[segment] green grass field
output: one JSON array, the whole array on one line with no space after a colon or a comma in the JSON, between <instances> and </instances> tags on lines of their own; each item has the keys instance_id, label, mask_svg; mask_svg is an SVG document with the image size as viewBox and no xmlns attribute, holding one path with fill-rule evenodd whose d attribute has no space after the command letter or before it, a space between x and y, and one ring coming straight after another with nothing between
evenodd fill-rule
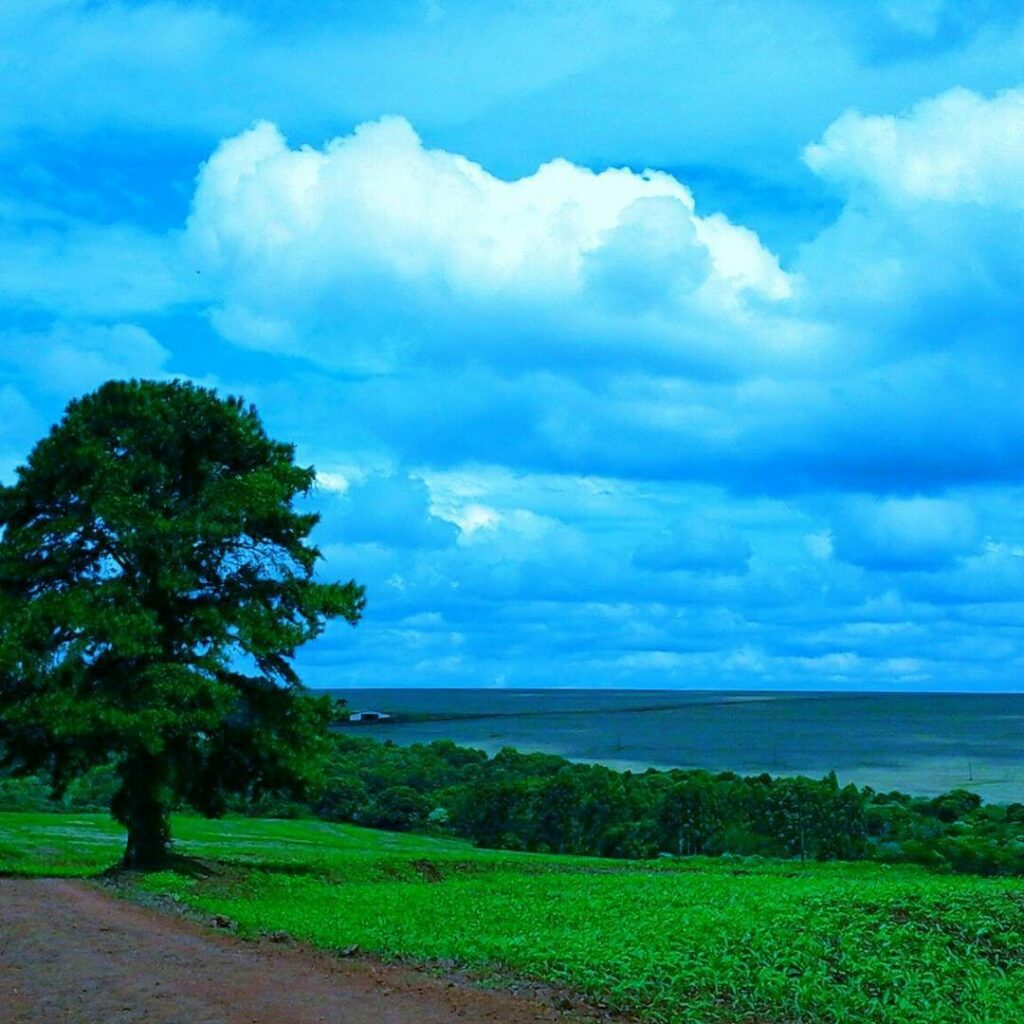
<instances>
[{"instance_id":1,"label":"green grass field","mask_svg":"<svg viewBox=\"0 0 1024 1024\"><path fill-rule=\"evenodd\" d=\"M455 841L389 834L321 823L178 817L174 823L178 852L222 864L206 878L167 872L149 876L142 885L151 892L171 895L204 912L223 914L237 921L242 935L281 930L327 949L356 945L380 955L453 960L484 973L496 969L571 987L594 1000L667 1024L766 1022L773 1024L1017 1024L1024 1019L1024 882L929 874L922 869L856 864L812 864L712 860L638 863L479 851ZM103 815L0 814L0 871L22 874L89 875L116 861L123 836Z\"/></svg>"}]
</instances>

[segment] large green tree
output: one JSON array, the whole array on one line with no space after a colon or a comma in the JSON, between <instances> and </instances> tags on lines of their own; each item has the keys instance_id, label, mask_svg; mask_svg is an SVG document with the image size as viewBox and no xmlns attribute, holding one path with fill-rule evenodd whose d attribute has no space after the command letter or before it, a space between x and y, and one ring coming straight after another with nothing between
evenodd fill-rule
<instances>
[{"instance_id":1,"label":"large green tree","mask_svg":"<svg viewBox=\"0 0 1024 1024\"><path fill-rule=\"evenodd\" d=\"M12 485L0 490L0 744L8 769L49 774L57 795L76 776L99 763L114 763L120 783L111 811L127 828L126 866L148 867L166 860L169 840L169 809L184 801L208 816L223 812L227 793L273 787L300 795L312 778L325 745L330 703L305 694L291 662L297 649L337 616L355 624L365 603L362 586L321 582L313 578L320 552L307 539L319 517L295 505L315 484L314 470L296 464L292 446L269 439L254 408L186 382L111 382L69 405L63 418L34 449Z\"/></svg>"}]
</instances>

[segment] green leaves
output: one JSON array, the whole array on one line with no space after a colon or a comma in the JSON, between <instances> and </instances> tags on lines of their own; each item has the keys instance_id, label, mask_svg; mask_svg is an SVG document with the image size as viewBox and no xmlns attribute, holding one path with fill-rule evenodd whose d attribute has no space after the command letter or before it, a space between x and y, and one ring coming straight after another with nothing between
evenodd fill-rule
<instances>
[{"instance_id":1,"label":"green leaves","mask_svg":"<svg viewBox=\"0 0 1024 1024\"><path fill-rule=\"evenodd\" d=\"M252 699L255 692L281 688L286 702L299 682L290 663L298 646L316 637L332 617L357 622L364 606L364 590L353 581L340 585L313 580L319 552L307 539L318 518L293 504L314 485L314 470L294 464L294 448L268 438L254 409L187 382L113 382L70 404L62 421L33 449L14 486L0 488L0 736L15 767L48 765L56 775L114 758L127 781L139 756L157 757L168 802L187 794L199 805L216 806L215 794L200 793L196 779L214 787L259 785L263 767L280 782L292 767L318 751L316 715L296 729L291 706ZM248 773L206 770L206 763L227 735L247 749ZM248 740L257 735L274 757L259 757L251 742L242 743L239 715L248 723Z\"/></svg>"}]
</instances>

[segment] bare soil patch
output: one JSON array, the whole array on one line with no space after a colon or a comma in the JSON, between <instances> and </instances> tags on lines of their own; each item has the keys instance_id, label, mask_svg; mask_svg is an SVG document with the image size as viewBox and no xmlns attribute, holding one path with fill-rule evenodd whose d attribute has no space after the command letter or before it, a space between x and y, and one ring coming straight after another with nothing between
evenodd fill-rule
<instances>
[{"instance_id":1,"label":"bare soil patch","mask_svg":"<svg viewBox=\"0 0 1024 1024\"><path fill-rule=\"evenodd\" d=\"M530 995L480 989L459 976L448 978L360 958L342 959L301 946L271 941L248 942L191 921L119 899L88 883L61 879L0 879L0 1024L365 1024L527 1024L595 1021L599 1017L582 1011L560 1009L563 997L540 990Z\"/></svg>"}]
</instances>

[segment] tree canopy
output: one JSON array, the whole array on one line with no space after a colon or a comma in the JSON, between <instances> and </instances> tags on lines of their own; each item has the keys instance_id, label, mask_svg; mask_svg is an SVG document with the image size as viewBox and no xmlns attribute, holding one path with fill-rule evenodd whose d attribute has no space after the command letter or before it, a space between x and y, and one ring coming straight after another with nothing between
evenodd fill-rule
<instances>
[{"instance_id":1,"label":"tree canopy","mask_svg":"<svg viewBox=\"0 0 1024 1024\"><path fill-rule=\"evenodd\" d=\"M17 772L46 772L56 793L94 764L113 763L119 780L112 813L128 828L125 864L144 867L164 859L169 839L168 809L182 801L211 816L222 812L226 793L265 787L302 789L314 773L330 712L329 701L306 696L292 663L297 648L321 633L329 619L340 617L355 625L365 604L361 585L320 582L313 575L321 553L307 540L319 517L295 506L315 485L315 470L295 464L294 447L269 438L254 407L186 382L111 382L69 405L63 418L33 450L13 485L0 488L0 738L5 763Z\"/></svg>"}]
</instances>

